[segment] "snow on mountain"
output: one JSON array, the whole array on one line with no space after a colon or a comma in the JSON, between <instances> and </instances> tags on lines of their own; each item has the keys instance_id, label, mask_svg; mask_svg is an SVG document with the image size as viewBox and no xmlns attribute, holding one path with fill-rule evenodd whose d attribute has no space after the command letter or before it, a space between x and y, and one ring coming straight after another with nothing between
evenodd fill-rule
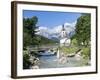
<instances>
[{"instance_id":1,"label":"snow on mountain","mask_svg":"<svg viewBox=\"0 0 100 80\"><path fill-rule=\"evenodd\" d=\"M50 30L46 27L39 27L37 34L48 38L50 37L50 34L48 30Z\"/></svg>"},{"instance_id":2,"label":"snow on mountain","mask_svg":"<svg viewBox=\"0 0 100 80\"><path fill-rule=\"evenodd\" d=\"M45 27L43 26L39 27L37 34L45 37L50 39L55 38L59 38L60 33L62 29L62 25L58 25L60 26L55 26L54 28L50 29L49 27ZM72 36L75 32L75 27L76 21L72 23L64 23L64 26L67 33L67 35Z\"/></svg>"}]
</instances>

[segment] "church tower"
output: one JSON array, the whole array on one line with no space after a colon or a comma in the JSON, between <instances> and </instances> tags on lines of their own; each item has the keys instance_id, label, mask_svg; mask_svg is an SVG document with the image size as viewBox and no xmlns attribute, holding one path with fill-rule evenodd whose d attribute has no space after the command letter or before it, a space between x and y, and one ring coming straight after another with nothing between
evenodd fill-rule
<instances>
[{"instance_id":1,"label":"church tower","mask_svg":"<svg viewBox=\"0 0 100 80\"><path fill-rule=\"evenodd\" d=\"M64 27L64 23L62 26L61 35L60 33L61 38L65 38L67 34L67 33Z\"/></svg>"},{"instance_id":2,"label":"church tower","mask_svg":"<svg viewBox=\"0 0 100 80\"><path fill-rule=\"evenodd\" d=\"M68 35L65 28L64 29L64 25L63 23L60 35L60 46L69 46L71 42L71 41L68 37Z\"/></svg>"}]
</instances>

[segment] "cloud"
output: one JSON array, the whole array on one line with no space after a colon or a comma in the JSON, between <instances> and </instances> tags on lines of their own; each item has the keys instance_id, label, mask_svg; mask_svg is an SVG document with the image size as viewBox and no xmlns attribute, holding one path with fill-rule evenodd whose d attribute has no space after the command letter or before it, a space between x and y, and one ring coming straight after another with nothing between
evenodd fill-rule
<instances>
[{"instance_id":1,"label":"cloud","mask_svg":"<svg viewBox=\"0 0 100 80\"><path fill-rule=\"evenodd\" d=\"M72 23L67 23L69 22L64 23L64 26L67 32L69 32L75 30L76 21ZM53 31L51 32L58 33L61 31L62 27L62 25L60 25L55 27L51 30Z\"/></svg>"},{"instance_id":2,"label":"cloud","mask_svg":"<svg viewBox=\"0 0 100 80\"><path fill-rule=\"evenodd\" d=\"M52 29L52 33L59 33L61 31L62 27L62 25L58 25L60 26L57 26Z\"/></svg>"},{"instance_id":3,"label":"cloud","mask_svg":"<svg viewBox=\"0 0 100 80\"><path fill-rule=\"evenodd\" d=\"M49 28L42 26L41 27L40 25L39 30L47 30Z\"/></svg>"},{"instance_id":4,"label":"cloud","mask_svg":"<svg viewBox=\"0 0 100 80\"><path fill-rule=\"evenodd\" d=\"M51 28L44 26L40 26L38 30L40 31L36 33L40 35L42 35L46 37L50 37L48 38L53 37L55 36L56 38L58 33L59 35L62 29L62 25L58 25L58 26L53 27L55 28ZM67 34L68 34L75 31L75 29L76 21L72 23L65 22L67 23L64 23L64 26L66 30Z\"/></svg>"},{"instance_id":5,"label":"cloud","mask_svg":"<svg viewBox=\"0 0 100 80\"><path fill-rule=\"evenodd\" d=\"M75 22L69 23L66 22L64 25L66 26L75 27L77 21L73 21Z\"/></svg>"}]
</instances>

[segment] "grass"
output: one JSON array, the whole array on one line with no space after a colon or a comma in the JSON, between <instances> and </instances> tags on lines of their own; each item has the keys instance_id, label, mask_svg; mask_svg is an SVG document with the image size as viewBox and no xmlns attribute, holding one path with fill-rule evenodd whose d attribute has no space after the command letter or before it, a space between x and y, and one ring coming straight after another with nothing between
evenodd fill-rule
<instances>
[{"instance_id":1,"label":"grass","mask_svg":"<svg viewBox=\"0 0 100 80\"><path fill-rule=\"evenodd\" d=\"M68 47L64 46L59 48L60 50L61 51L65 53L65 54L69 54L74 53L78 50L78 47Z\"/></svg>"},{"instance_id":2,"label":"grass","mask_svg":"<svg viewBox=\"0 0 100 80\"><path fill-rule=\"evenodd\" d=\"M84 57L85 58L90 58L91 55L90 52L91 54L90 50L91 52L90 47L83 47L82 50L83 50L82 54Z\"/></svg>"},{"instance_id":3,"label":"grass","mask_svg":"<svg viewBox=\"0 0 100 80\"><path fill-rule=\"evenodd\" d=\"M80 46L76 46L70 47L62 46L64 47L59 47L59 50L64 53L66 54L70 54L74 53L80 49L82 49L82 56L84 56L84 58L89 58L90 56L90 52L91 54L90 50L91 52L89 45L88 47Z\"/></svg>"}]
</instances>

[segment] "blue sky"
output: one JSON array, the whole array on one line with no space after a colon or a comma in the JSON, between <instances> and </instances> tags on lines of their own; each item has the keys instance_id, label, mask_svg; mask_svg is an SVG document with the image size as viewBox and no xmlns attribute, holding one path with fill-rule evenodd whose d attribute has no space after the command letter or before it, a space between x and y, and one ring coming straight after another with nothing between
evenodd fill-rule
<instances>
[{"instance_id":1,"label":"blue sky","mask_svg":"<svg viewBox=\"0 0 100 80\"><path fill-rule=\"evenodd\" d=\"M38 24L36 25L43 26L51 28L55 26L61 25L67 22L68 23L72 23L76 21L78 17L79 18L81 15L81 13L67 12L58 12L44 11L37 11L29 10L25 10L24 9L23 14L24 19L26 16L26 18L30 18L34 16L37 16L38 18Z\"/></svg>"}]
</instances>

